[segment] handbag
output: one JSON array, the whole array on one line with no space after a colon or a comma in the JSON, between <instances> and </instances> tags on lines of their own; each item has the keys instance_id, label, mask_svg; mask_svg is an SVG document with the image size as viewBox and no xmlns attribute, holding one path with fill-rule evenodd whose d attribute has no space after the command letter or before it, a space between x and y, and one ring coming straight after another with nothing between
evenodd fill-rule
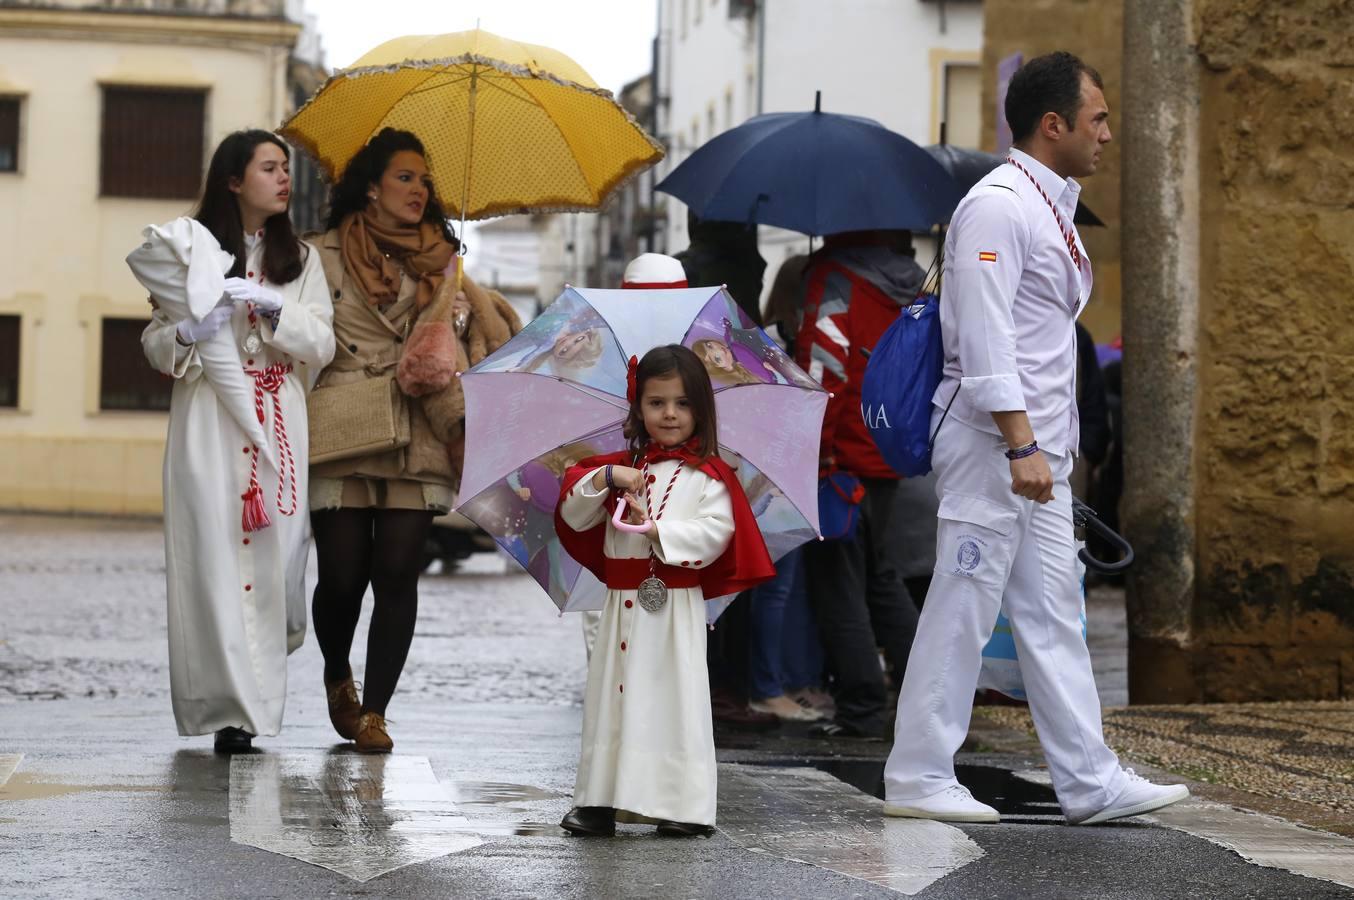
<instances>
[{"instance_id":1,"label":"handbag","mask_svg":"<svg viewBox=\"0 0 1354 900\"><path fill-rule=\"evenodd\" d=\"M309 442L309 463L314 464L356 457L402 448L411 443L409 399L400 388L396 376L397 359L383 364L366 362L341 342L337 348L357 362L369 376L359 381L313 388L308 400ZM372 309L376 316L396 335L402 334L379 310ZM403 337L407 338L410 322L406 321Z\"/></svg>"},{"instance_id":2,"label":"handbag","mask_svg":"<svg viewBox=\"0 0 1354 900\"><path fill-rule=\"evenodd\" d=\"M411 442L411 434L408 401L396 382L392 369L359 381L317 388L311 392L308 403L309 437L309 462L315 464L403 448Z\"/></svg>"},{"instance_id":3,"label":"handbag","mask_svg":"<svg viewBox=\"0 0 1354 900\"><path fill-rule=\"evenodd\" d=\"M820 534L826 539L853 539L859 522L859 504L864 500L865 490L857 475L841 470L831 470L819 478L818 501Z\"/></svg>"}]
</instances>

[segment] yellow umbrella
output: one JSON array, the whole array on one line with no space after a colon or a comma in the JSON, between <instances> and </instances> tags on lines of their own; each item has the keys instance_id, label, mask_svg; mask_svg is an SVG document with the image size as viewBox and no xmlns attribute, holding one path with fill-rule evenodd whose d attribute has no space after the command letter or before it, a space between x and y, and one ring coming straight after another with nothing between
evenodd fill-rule
<instances>
[{"instance_id":1,"label":"yellow umbrella","mask_svg":"<svg viewBox=\"0 0 1354 900\"><path fill-rule=\"evenodd\" d=\"M379 45L346 69L336 72L313 98L284 123L279 133L311 153L334 180L369 139L386 126L411 131L423 141L437 191L448 211L465 221L515 213L597 210L616 186L663 157L663 149L618 102L569 57L549 48L517 42L478 29L442 35L401 37Z\"/></svg>"}]
</instances>

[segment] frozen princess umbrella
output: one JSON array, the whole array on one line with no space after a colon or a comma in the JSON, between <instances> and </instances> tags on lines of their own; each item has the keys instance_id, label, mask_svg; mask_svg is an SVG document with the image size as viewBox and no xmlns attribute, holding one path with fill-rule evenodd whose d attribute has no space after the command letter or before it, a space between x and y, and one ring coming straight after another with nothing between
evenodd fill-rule
<instances>
[{"instance_id":1,"label":"frozen princess umbrella","mask_svg":"<svg viewBox=\"0 0 1354 900\"><path fill-rule=\"evenodd\" d=\"M755 369L743 366L735 376L707 362L715 390L721 454L737 472L774 560L818 534L817 498L818 438L828 395L749 320L723 288L599 290L570 287L546 310L504 346L462 376L466 402L467 444L459 510L479 525L541 585L561 612L601 608L606 588L562 548L553 530L553 516L564 471L583 458L626 448L622 427L630 407L625 395L628 361L659 345L715 340L736 345L738 358L759 361ZM707 615L713 621L731 598L708 598Z\"/></svg>"}]
</instances>

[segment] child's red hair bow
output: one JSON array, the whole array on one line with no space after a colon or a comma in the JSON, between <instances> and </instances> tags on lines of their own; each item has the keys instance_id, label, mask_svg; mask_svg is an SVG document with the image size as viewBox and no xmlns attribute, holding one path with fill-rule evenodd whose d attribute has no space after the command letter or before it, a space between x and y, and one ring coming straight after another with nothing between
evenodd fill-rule
<instances>
[{"instance_id":1,"label":"child's red hair bow","mask_svg":"<svg viewBox=\"0 0 1354 900\"><path fill-rule=\"evenodd\" d=\"M639 361L636 356L632 356L629 361L627 372L627 401L633 405L637 399L637 372Z\"/></svg>"}]
</instances>

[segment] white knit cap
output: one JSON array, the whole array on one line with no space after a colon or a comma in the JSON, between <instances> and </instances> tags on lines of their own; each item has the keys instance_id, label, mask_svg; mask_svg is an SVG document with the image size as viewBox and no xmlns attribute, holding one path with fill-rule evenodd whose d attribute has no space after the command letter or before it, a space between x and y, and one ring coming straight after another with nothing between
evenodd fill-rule
<instances>
[{"instance_id":1,"label":"white knit cap","mask_svg":"<svg viewBox=\"0 0 1354 900\"><path fill-rule=\"evenodd\" d=\"M625 269L622 284L622 288L682 288L687 286L686 275L680 262L671 256L655 253L644 253L632 260Z\"/></svg>"}]
</instances>

